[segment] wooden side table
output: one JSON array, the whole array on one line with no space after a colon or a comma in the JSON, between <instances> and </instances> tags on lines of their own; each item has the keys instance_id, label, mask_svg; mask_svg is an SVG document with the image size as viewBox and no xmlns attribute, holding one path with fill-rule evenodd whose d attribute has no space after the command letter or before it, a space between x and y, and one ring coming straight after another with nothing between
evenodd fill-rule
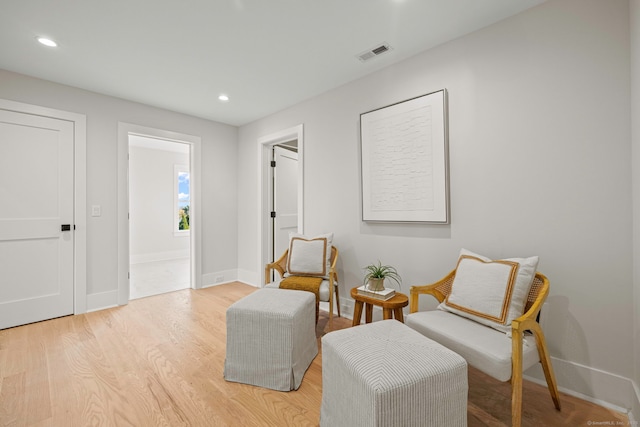
<instances>
[{"instance_id":1,"label":"wooden side table","mask_svg":"<svg viewBox=\"0 0 640 427\"><path fill-rule=\"evenodd\" d=\"M383 319L391 319L394 317L401 322L404 322L403 312L402 309L408 305L408 296L401 293L397 293L391 298L387 300L382 300L358 294L357 287L351 288L351 296L355 302L354 312L352 326L356 326L360 324L363 310L363 304L365 307L365 317L366 323L371 323L372 319L373 305L383 308Z\"/></svg>"}]
</instances>

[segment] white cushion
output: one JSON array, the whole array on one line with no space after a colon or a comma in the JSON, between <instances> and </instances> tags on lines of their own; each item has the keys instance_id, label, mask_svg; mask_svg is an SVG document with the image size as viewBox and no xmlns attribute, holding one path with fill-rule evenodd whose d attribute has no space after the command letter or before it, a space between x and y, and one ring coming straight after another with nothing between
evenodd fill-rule
<instances>
[{"instance_id":1,"label":"white cushion","mask_svg":"<svg viewBox=\"0 0 640 427\"><path fill-rule=\"evenodd\" d=\"M286 271L289 275L308 276L318 276L327 277L329 273L333 233L326 234L313 237L309 237L296 233L289 233L290 240Z\"/></svg>"},{"instance_id":2,"label":"white cushion","mask_svg":"<svg viewBox=\"0 0 640 427\"><path fill-rule=\"evenodd\" d=\"M526 301L538 264L538 257L520 258L511 258L499 260L493 260L462 248L459 258L455 276L450 294L438 308L458 314L504 332L509 332L512 321L523 314Z\"/></svg>"},{"instance_id":3,"label":"white cushion","mask_svg":"<svg viewBox=\"0 0 640 427\"><path fill-rule=\"evenodd\" d=\"M330 293L329 290L330 284L328 279L324 279L319 288L319 297L320 301L327 302L329 301L329 297ZM278 279L266 285L265 284L265 288L279 288L280 283L283 279ZM337 282L334 282L334 286L337 286Z\"/></svg>"},{"instance_id":4,"label":"white cushion","mask_svg":"<svg viewBox=\"0 0 640 427\"><path fill-rule=\"evenodd\" d=\"M406 325L462 356L470 365L502 382L510 380L512 371L512 337L498 331L452 313L439 310L410 313L405 319ZM540 361L534 336L525 336L523 340L523 371Z\"/></svg>"}]
</instances>

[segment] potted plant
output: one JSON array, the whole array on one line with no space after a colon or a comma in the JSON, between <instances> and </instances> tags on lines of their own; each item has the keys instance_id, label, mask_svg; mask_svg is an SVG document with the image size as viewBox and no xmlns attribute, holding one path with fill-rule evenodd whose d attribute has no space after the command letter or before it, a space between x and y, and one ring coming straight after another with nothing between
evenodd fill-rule
<instances>
[{"instance_id":1,"label":"potted plant","mask_svg":"<svg viewBox=\"0 0 640 427\"><path fill-rule=\"evenodd\" d=\"M384 280L388 278L394 281L401 286L401 278L396 269L392 266L386 265L382 265L379 260L378 263L369 265L364 268L365 274L364 279L364 283L366 283L369 290L376 291L380 291L384 290Z\"/></svg>"}]
</instances>

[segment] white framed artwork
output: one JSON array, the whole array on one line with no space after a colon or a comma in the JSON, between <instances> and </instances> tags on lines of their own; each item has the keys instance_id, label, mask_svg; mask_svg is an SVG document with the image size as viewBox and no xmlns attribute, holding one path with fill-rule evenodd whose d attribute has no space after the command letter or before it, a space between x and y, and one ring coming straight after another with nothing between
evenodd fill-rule
<instances>
[{"instance_id":1,"label":"white framed artwork","mask_svg":"<svg viewBox=\"0 0 640 427\"><path fill-rule=\"evenodd\" d=\"M449 224L448 140L447 135L447 97L446 88L438 91L364 113L360 117L362 192L362 221L399 222L423 222L441 224Z\"/></svg>"}]
</instances>

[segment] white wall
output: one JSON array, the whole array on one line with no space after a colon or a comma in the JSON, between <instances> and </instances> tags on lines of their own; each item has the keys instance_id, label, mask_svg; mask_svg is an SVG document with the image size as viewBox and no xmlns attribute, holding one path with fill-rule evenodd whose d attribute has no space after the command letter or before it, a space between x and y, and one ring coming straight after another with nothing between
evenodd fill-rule
<instances>
[{"instance_id":1,"label":"white wall","mask_svg":"<svg viewBox=\"0 0 640 427\"><path fill-rule=\"evenodd\" d=\"M176 234L174 228L177 211L174 189L175 173L174 169L176 165L189 165L189 154L175 152L164 150L130 146L129 151L129 178L130 246L130 258L132 263L185 257L189 257L189 234Z\"/></svg>"},{"instance_id":2,"label":"white wall","mask_svg":"<svg viewBox=\"0 0 640 427\"><path fill-rule=\"evenodd\" d=\"M0 98L85 114L87 118L87 205L102 205L102 217L87 217L88 295L112 293L117 289L117 131L119 121L202 137L202 229L203 275L238 269L261 279L263 266L257 264L257 153L257 138L304 122L305 130L305 224L308 233L333 231L340 251L341 294L346 301L347 289L360 283L361 266L378 259L396 265L404 277L404 291L412 284L432 282L451 269L461 246L495 257L541 255L540 269L552 280L545 327L560 386L624 407L635 405L629 379L640 380L640 317L632 312L640 312L640 280L633 272L632 246L640 253L640 227L637 213L632 217L632 181L635 206L640 206L640 134L637 116L640 94L636 79L631 92L631 57L636 75L639 69L639 0L631 0L634 45L629 56L629 3L625 0L553 0L517 16L444 45L240 129L86 91L0 70ZM448 226L397 224L368 224L360 222L359 113L442 88L449 89L449 114L452 223ZM633 98L634 119L628 109ZM630 143L633 124L633 157Z\"/></svg>"},{"instance_id":3,"label":"white wall","mask_svg":"<svg viewBox=\"0 0 640 427\"><path fill-rule=\"evenodd\" d=\"M360 284L363 266L376 260L395 265L404 278L404 288L436 280L452 269L461 247L494 257L540 255L540 270L550 278L551 291L546 312L547 337L560 386L626 408L632 405L633 351L633 308L631 214L629 8L626 0L553 0L517 16L424 53L281 112L240 128L238 260L240 270L253 271L258 278L262 267L257 264L257 138L303 122L305 131L305 226L308 234L333 231L340 254L341 295L345 300L350 287ZM449 91L450 170L451 174L451 225L363 223L360 219L359 120L360 113L444 88Z\"/></svg>"},{"instance_id":4,"label":"white wall","mask_svg":"<svg viewBox=\"0 0 640 427\"><path fill-rule=\"evenodd\" d=\"M201 198L202 216L202 274L214 275L221 271L235 270L237 266L237 193L236 182L237 128L214 122L45 81L6 71L0 69L0 98L84 114L87 118L87 205L102 205L102 217L91 217L87 211L87 290L90 308L97 308L114 300L117 289L117 240L118 126L120 122L202 137L202 194Z\"/></svg>"},{"instance_id":5,"label":"white wall","mask_svg":"<svg viewBox=\"0 0 640 427\"><path fill-rule=\"evenodd\" d=\"M632 142L633 194L633 224L634 230L633 234L634 260L640 253L640 0L630 0L631 47L631 120ZM635 421L640 421L640 263L634 263L634 310L635 316L634 329L635 350L634 355L636 400L634 409Z\"/></svg>"}]
</instances>

